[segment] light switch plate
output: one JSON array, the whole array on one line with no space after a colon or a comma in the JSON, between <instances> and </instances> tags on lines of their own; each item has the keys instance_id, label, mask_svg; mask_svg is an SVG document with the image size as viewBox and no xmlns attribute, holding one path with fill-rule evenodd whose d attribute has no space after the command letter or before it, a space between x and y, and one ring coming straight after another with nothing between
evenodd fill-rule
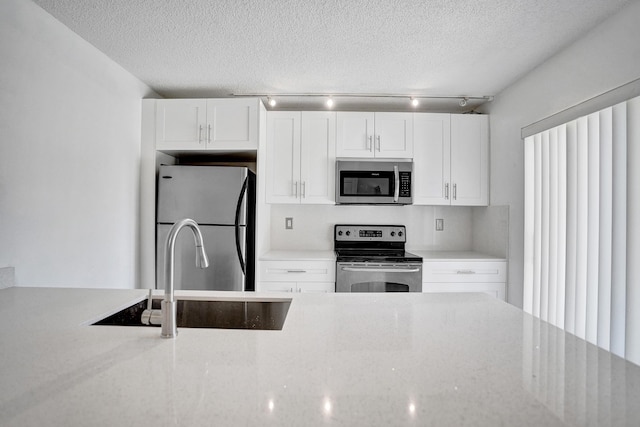
<instances>
[{"instance_id":1,"label":"light switch plate","mask_svg":"<svg viewBox=\"0 0 640 427\"><path fill-rule=\"evenodd\" d=\"M436 219L436 231L443 231L444 227L444 220L442 219Z\"/></svg>"},{"instance_id":2,"label":"light switch plate","mask_svg":"<svg viewBox=\"0 0 640 427\"><path fill-rule=\"evenodd\" d=\"M286 217L285 220L285 229L293 229L293 218L291 217Z\"/></svg>"}]
</instances>

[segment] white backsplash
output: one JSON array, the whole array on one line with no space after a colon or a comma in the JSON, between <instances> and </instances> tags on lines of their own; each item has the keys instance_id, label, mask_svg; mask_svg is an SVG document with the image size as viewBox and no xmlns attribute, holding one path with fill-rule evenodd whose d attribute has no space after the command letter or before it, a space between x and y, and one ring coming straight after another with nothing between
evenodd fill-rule
<instances>
[{"instance_id":1,"label":"white backsplash","mask_svg":"<svg viewBox=\"0 0 640 427\"><path fill-rule=\"evenodd\" d=\"M423 206L369 206L303 205L271 205L271 250L333 250L333 229L335 224L398 224L407 226L407 247L412 249L435 250L458 250L465 251L473 249L473 207ZM444 218L444 231L435 231L435 218ZM285 229L285 220L288 216L293 218L293 229L289 230Z\"/></svg>"}]
</instances>

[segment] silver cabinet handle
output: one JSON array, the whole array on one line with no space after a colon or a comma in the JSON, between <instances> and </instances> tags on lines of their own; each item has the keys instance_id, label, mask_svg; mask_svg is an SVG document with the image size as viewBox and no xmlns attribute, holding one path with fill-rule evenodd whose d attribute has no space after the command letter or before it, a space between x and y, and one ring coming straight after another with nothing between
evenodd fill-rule
<instances>
[{"instance_id":1,"label":"silver cabinet handle","mask_svg":"<svg viewBox=\"0 0 640 427\"><path fill-rule=\"evenodd\" d=\"M367 138L368 141L367 148L369 151L373 151L373 136L371 135L370 134Z\"/></svg>"},{"instance_id":2,"label":"silver cabinet handle","mask_svg":"<svg viewBox=\"0 0 640 427\"><path fill-rule=\"evenodd\" d=\"M198 143L201 144L202 142L202 125L199 125L198 136Z\"/></svg>"},{"instance_id":3,"label":"silver cabinet handle","mask_svg":"<svg viewBox=\"0 0 640 427\"><path fill-rule=\"evenodd\" d=\"M376 136L377 146L377 151L380 152L381 142L380 144L380 139L381 139L380 135L378 135Z\"/></svg>"},{"instance_id":4,"label":"silver cabinet handle","mask_svg":"<svg viewBox=\"0 0 640 427\"><path fill-rule=\"evenodd\" d=\"M445 183L445 200L449 200L449 183Z\"/></svg>"},{"instance_id":5,"label":"silver cabinet handle","mask_svg":"<svg viewBox=\"0 0 640 427\"><path fill-rule=\"evenodd\" d=\"M306 181L302 181L301 186L301 196L302 198L306 198Z\"/></svg>"},{"instance_id":6,"label":"silver cabinet handle","mask_svg":"<svg viewBox=\"0 0 640 427\"><path fill-rule=\"evenodd\" d=\"M391 273L408 273L419 272L421 268L405 268L401 267L397 268L378 268L372 267L374 268L358 267L342 267L341 270L348 272L368 272Z\"/></svg>"},{"instance_id":7,"label":"silver cabinet handle","mask_svg":"<svg viewBox=\"0 0 640 427\"><path fill-rule=\"evenodd\" d=\"M399 178L399 170L397 165L394 165L394 178L395 182L394 195L394 201L396 204L399 200L400 181Z\"/></svg>"},{"instance_id":8,"label":"silver cabinet handle","mask_svg":"<svg viewBox=\"0 0 640 427\"><path fill-rule=\"evenodd\" d=\"M298 181L294 181L292 185L293 188L294 198L297 198L298 196Z\"/></svg>"},{"instance_id":9,"label":"silver cabinet handle","mask_svg":"<svg viewBox=\"0 0 640 427\"><path fill-rule=\"evenodd\" d=\"M287 273L305 273L308 271L304 270L287 270Z\"/></svg>"},{"instance_id":10,"label":"silver cabinet handle","mask_svg":"<svg viewBox=\"0 0 640 427\"><path fill-rule=\"evenodd\" d=\"M453 186L453 200L457 200L457 184L454 183Z\"/></svg>"},{"instance_id":11,"label":"silver cabinet handle","mask_svg":"<svg viewBox=\"0 0 640 427\"><path fill-rule=\"evenodd\" d=\"M208 127L207 142L207 143L211 144L211 126L209 123Z\"/></svg>"},{"instance_id":12,"label":"silver cabinet handle","mask_svg":"<svg viewBox=\"0 0 640 427\"><path fill-rule=\"evenodd\" d=\"M472 270L458 270L457 269L456 274L476 274L476 272Z\"/></svg>"}]
</instances>

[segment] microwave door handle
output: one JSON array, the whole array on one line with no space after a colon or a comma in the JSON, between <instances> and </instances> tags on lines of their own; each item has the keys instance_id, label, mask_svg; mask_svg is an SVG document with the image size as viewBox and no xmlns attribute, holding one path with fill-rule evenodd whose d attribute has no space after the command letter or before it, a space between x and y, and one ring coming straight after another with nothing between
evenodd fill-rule
<instances>
[{"instance_id":1,"label":"microwave door handle","mask_svg":"<svg viewBox=\"0 0 640 427\"><path fill-rule=\"evenodd\" d=\"M399 199L399 191L400 187L399 176L399 170L397 165L394 165L394 203L398 203Z\"/></svg>"}]
</instances>

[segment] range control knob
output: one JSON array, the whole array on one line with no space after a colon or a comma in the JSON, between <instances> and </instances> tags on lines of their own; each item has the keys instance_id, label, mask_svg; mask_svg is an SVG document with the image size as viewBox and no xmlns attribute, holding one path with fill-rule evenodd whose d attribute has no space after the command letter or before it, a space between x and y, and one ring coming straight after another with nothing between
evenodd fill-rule
<instances>
[{"instance_id":1,"label":"range control knob","mask_svg":"<svg viewBox=\"0 0 640 427\"><path fill-rule=\"evenodd\" d=\"M349 236L350 236L351 232L350 231L346 231L346 235Z\"/></svg>"},{"instance_id":2,"label":"range control knob","mask_svg":"<svg viewBox=\"0 0 640 427\"><path fill-rule=\"evenodd\" d=\"M392 238L393 237L395 236L395 232L393 231L392 230L390 234Z\"/></svg>"},{"instance_id":3,"label":"range control knob","mask_svg":"<svg viewBox=\"0 0 640 427\"><path fill-rule=\"evenodd\" d=\"M342 231L338 231L338 236L342 236L343 234L343 232Z\"/></svg>"},{"instance_id":4,"label":"range control knob","mask_svg":"<svg viewBox=\"0 0 640 427\"><path fill-rule=\"evenodd\" d=\"M401 232L400 230L398 233L398 237L399 235L401 237L403 234L402 230Z\"/></svg>"}]
</instances>

